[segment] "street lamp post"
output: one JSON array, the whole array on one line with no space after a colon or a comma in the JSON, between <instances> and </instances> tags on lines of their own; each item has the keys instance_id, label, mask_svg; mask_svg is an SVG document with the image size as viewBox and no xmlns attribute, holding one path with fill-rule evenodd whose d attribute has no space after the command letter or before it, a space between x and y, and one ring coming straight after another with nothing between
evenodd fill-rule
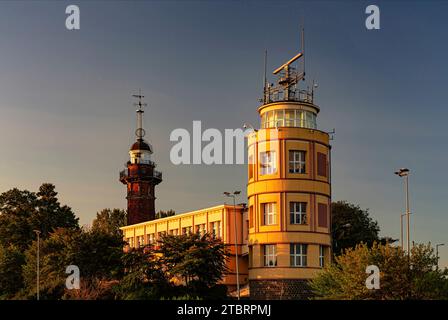
<instances>
[{"instance_id":1,"label":"street lamp post","mask_svg":"<svg viewBox=\"0 0 448 320\"><path fill-rule=\"evenodd\" d=\"M34 230L37 236L37 257L36 261L37 267L37 275L36 284L37 296L37 300L41 299L40 298L40 290L39 286L40 282L39 276L40 278L40 237L41 231L37 230Z\"/></svg>"},{"instance_id":2,"label":"street lamp post","mask_svg":"<svg viewBox=\"0 0 448 320\"><path fill-rule=\"evenodd\" d=\"M240 299L240 291L239 276L238 255L238 245L237 228L236 207L236 195L240 194L240 191L235 191L232 193L228 192L224 192L224 193L227 197L231 197L233 198L234 212L234 224L235 226L234 231L235 237L234 235L235 241L235 246L234 244L235 252L236 274L237 286L237 297L239 301Z\"/></svg>"},{"instance_id":3,"label":"street lamp post","mask_svg":"<svg viewBox=\"0 0 448 320\"><path fill-rule=\"evenodd\" d=\"M410 243L410 212L409 185L409 176L410 170L406 168L400 168L399 170L394 173L400 177L404 177L405 197L405 201L406 213L403 215L406 215L407 225L407 235L406 233L407 246L408 255L409 257L411 248Z\"/></svg>"},{"instance_id":4,"label":"street lamp post","mask_svg":"<svg viewBox=\"0 0 448 320\"><path fill-rule=\"evenodd\" d=\"M444 243L439 243L441 244L436 244L436 255L437 261L436 270L438 270L439 266L439 254L438 247L440 246L444 246Z\"/></svg>"},{"instance_id":5,"label":"street lamp post","mask_svg":"<svg viewBox=\"0 0 448 320\"><path fill-rule=\"evenodd\" d=\"M403 247L403 217L407 215L402 213L400 216L400 243L402 249Z\"/></svg>"}]
</instances>

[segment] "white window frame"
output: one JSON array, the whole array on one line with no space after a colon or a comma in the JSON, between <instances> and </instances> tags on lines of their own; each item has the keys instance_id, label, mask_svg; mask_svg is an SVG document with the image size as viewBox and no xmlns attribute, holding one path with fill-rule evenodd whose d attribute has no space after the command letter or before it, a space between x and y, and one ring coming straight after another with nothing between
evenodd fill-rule
<instances>
[{"instance_id":1,"label":"white window frame","mask_svg":"<svg viewBox=\"0 0 448 320\"><path fill-rule=\"evenodd\" d=\"M274 151L266 151L260 153L260 175L262 175L275 174L277 170L276 159L276 152Z\"/></svg>"},{"instance_id":2,"label":"white window frame","mask_svg":"<svg viewBox=\"0 0 448 320\"><path fill-rule=\"evenodd\" d=\"M285 114L285 110L283 109L279 110L275 110L274 115L275 116L274 121L274 128L283 127L284 125Z\"/></svg>"},{"instance_id":3,"label":"white window frame","mask_svg":"<svg viewBox=\"0 0 448 320\"><path fill-rule=\"evenodd\" d=\"M321 245L319 247L319 264L322 269L325 265L325 246Z\"/></svg>"},{"instance_id":4,"label":"white window frame","mask_svg":"<svg viewBox=\"0 0 448 320\"><path fill-rule=\"evenodd\" d=\"M276 225L277 223L276 203L274 202L269 202L267 203L262 203L263 213L263 224L266 225Z\"/></svg>"},{"instance_id":5,"label":"white window frame","mask_svg":"<svg viewBox=\"0 0 448 320\"><path fill-rule=\"evenodd\" d=\"M207 232L206 229L206 225L205 223L203 224L196 225L197 231L196 229L196 233L198 233L202 236Z\"/></svg>"},{"instance_id":6,"label":"white window frame","mask_svg":"<svg viewBox=\"0 0 448 320\"><path fill-rule=\"evenodd\" d=\"M221 236L221 226L220 221L213 221L215 222L211 222L211 227L213 236L220 238Z\"/></svg>"},{"instance_id":7,"label":"white window frame","mask_svg":"<svg viewBox=\"0 0 448 320\"><path fill-rule=\"evenodd\" d=\"M307 265L307 257L308 245L306 244L297 243L294 243L290 244L290 263L292 267L306 267Z\"/></svg>"},{"instance_id":8,"label":"white window frame","mask_svg":"<svg viewBox=\"0 0 448 320\"><path fill-rule=\"evenodd\" d=\"M297 225L306 225L307 223L307 203L305 202L297 202L293 201L291 202L290 203L290 224Z\"/></svg>"},{"instance_id":9,"label":"white window frame","mask_svg":"<svg viewBox=\"0 0 448 320\"><path fill-rule=\"evenodd\" d=\"M143 246L144 246L144 236L136 236L137 243L135 244L137 244L137 248L139 248Z\"/></svg>"},{"instance_id":10,"label":"white window frame","mask_svg":"<svg viewBox=\"0 0 448 320\"><path fill-rule=\"evenodd\" d=\"M264 259L264 266L267 267L276 267L277 265L277 248L275 244L267 244L263 246L264 253L263 251Z\"/></svg>"},{"instance_id":11,"label":"white window frame","mask_svg":"<svg viewBox=\"0 0 448 320\"><path fill-rule=\"evenodd\" d=\"M268 111L263 114L261 118L261 128L273 128L285 126L286 127L298 127L316 129L316 114L313 112L308 110L298 109L293 110L293 118L286 119L286 113L291 109L281 109L275 110Z\"/></svg>"},{"instance_id":12,"label":"white window frame","mask_svg":"<svg viewBox=\"0 0 448 320\"><path fill-rule=\"evenodd\" d=\"M302 150L289 150L289 167L288 169L289 173L298 174L305 174L306 172L306 151ZM291 153L292 155L292 160L291 157Z\"/></svg>"}]
</instances>

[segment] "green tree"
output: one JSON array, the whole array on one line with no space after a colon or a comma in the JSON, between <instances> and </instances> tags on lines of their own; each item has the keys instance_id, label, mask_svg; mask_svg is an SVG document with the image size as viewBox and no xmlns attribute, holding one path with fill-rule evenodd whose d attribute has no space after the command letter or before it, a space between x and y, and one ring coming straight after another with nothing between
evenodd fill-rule
<instances>
[{"instance_id":1,"label":"green tree","mask_svg":"<svg viewBox=\"0 0 448 320\"><path fill-rule=\"evenodd\" d=\"M23 282L22 271L20 267L24 262L25 258L23 252L19 248L12 246L5 248L0 245L0 299L7 299L11 298L17 291L23 287Z\"/></svg>"},{"instance_id":2,"label":"green tree","mask_svg":"<svg viewBox=\"0 0 448 320\"><path fill-rule=\"evenodd\" d=\"M60 228L54 232L46 239L42 240L40 245L41 277L40 290L42 299L60 299L71 295L65 289L65 281L68 275L65 273L68 265L75 265L79 267L81 276L81 282L84 287L89 288L95 283L120 279L123 269L121 261L123 241L114 235L92 230L87 231L80 229L75 230ZM20 297L25 298L34 298L36 290L36 253L37 245L35 240L25 254L26 258L26 262L23 268L23 274L25 285L25 289L20 293Z\"/></svg>"},{"instance_id":3,"label":"green tree","mask_svg":"<svg viewBox=\"0 0 448 320\"><path fill-rule=\"evenodd\" d=\"M117 279L121 277L123 269L122 261L121 261L124 243L121 236L117 236L116 234L111 234L94 230L89 230L91 231L81 233L78 240L74 245L77 245L73 249L73 263L79 266L85 279L92 279L96 278L101 279Z\"/></svg>"},{"instance_id":4,"label":"green tree","mask_svg":"<svg viewBox=\"0 0 448 320\"><path fill-rule=\"evenodd\" d=\"M40 252L40 297L42 300L49 299L60 299L64 293L66 274L65 275L66 267L72 264L75 257L74 248L79 239L80 230L70 230L61 228L52 233L47 239L42 239L39 250ZM23 290L18 294L18 298L30 299L34 299L36 295L36 272L37 250L37 241L33 241L29 248L25 253L25 263L23 267L23 274L25 286Z\"/></svg>"},{"instance_id":5,"label":"green tree","mask_svg":"<svg viewBox=\"0 0 448 320\"><path fill-rule=\"evenodd\" d=\"M78 220L71 210L68 206L62 206L58 201L54 185L47 183L41 185L37 194L26 190L20 190L15 188L5 192L0 195L0 244L6 247L13 245L25 250L35 238L34 230L40 230L42 238L46 238L52 231L58 228L78 228Z\"/></svg>"},{"instance_id":6,"label":"green tree","mask_svg":"<svg viewBox=\"0 0 448 320\"><path fill-rule=\"evenodd\" d=\"M161 210L159 211L155 214L155 218L158 219L167 217L175 215L175 211L170 209L171 210L165 211Z\"/></svg>"},{"instance_id":7,"label":"green tree","mask_svg":"<svg viewBox=\"0 0 448 320\"><path fill-rule=\"evenodd\" d=\"M126 300L135 300L160 299L165 296L169 296L170 287L171 287L158 257L154 251L150 251L145 248L140 248L138 249L133 249L123 254L123 263L125 270L125 274L116 290L119 298Z\"/></svg>"},{"instance_id":8,"label":"green tree","mask_svg":"<svg viewBox=\"0 0 448 320\"><path fill-rule=\"evenodd\" d=\"M33 226L30 222L30 217L36 213L37 201L37 197L35 193L25 190L20 190L15 188L0 194L0 244L6 248L11 245L19 247L20 249L25 250L31 242L34 236L33 231Z\"/></svg>"},{"instance_id":9,"label":"green tree","mask_svg":"<svg viewBox=\"0 0 448 320\"><path fill-rule=\"evenodd\" d=\"M114 235L121 238L122 234L120 227L126 226L126 211L119 209L114 209L112 210L107 208L97 213L96 217L92 224L92 230L99 231L107 234Z\"/></svg>"},{"instance_id":10,"label":"green tree","mask_svg":"<svg viewBox=\"0 0 448 320\"><path fill-rule=\"evenodd\" d=\"M369 215L368 209L364 210L357 205L352 204L345 201L339 201L337 202L333 202L331 207L332 215L332 230L333 250L334 254L339 255L345 248L353 248L360 243L365 243L370 246L376 241L379 242L394 242L395 240L389 238L379 239L379 233L380 229L377 222L372 219Z\"/></svg>"},{"instance_id":11,"label":"green tree","mask_svg":"<svg viewBox=\"0 0 448 320\"><path fill-rule=\"evenodd\" d=\"M39 188L37 194L37 211L30 216L30 224L36 229L41 231L41 235L44 239L53 231L58 228L77 229L79 225L78 224L79 219L75 216L70 207L60 204L57 197L58 194L55 190L55 185L48 183L43 183Z\"/></svg>"},{"instance_id":12,"label":"green tree","mask_svg":"<svg viewBox=\"0 0 448 320\"><path fill-rule=\"evenodd\" d=\"M364 299L387 300L422 299L448 299L448 269L435 271L436 260L433 250L429 245L417 245L412 248L410 259L400 247L393 247L389 245L375 243L370 247L364 243L344 251L341 255L336 257L335 263L328 266L311 282L311 286L318 298L325 299ZM365 283L368 276L365 268L370 265L377 265L380 271L380 289L374 290L367 288Z\"/></svg>"},{"instance_id":13,"label":"green tree","mask_svg":"<svg viewBox=\"0 0 448 320\"><path fill-rule=\"evenodd\" d=\"M202 235L195 233L177 236L169 235L164 235L160 241L160 245L157 252L161 254L160 260L168 272L168 277L172 279L174 278L181 279L185 282L186 287L198 294L198 296L204 295L206 291L215 286L228 270L226 266L226 260L227 256L226 247L219 238L207 233Z\"/></svg>"}]
</instances>

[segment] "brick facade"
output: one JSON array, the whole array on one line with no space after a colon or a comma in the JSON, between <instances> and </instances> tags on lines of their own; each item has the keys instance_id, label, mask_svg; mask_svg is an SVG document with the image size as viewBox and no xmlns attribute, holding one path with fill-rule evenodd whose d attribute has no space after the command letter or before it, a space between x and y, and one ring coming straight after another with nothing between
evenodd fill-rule
<instances>
[{"instance_id":1,"label":"brick facade","mask_svg":"<svg viewBox=\"0 0 448 320\"><path fill-rule=\"evenodd\" d=\"M313 297L313 294L309 285L308 280L298 279L278 279L276 280L249 280L250 295L250 299L257 300L306 300Z\"/></svg>"}]
</instances>

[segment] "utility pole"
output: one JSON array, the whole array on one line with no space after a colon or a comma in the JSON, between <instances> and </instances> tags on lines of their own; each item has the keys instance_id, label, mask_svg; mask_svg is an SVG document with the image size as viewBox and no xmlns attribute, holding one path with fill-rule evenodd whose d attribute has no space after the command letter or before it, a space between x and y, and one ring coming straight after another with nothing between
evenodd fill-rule
<instances>
[{"instance_id":1,"label":"utility pole","mask_svg":"<svg viewBox=\"0 0 448 320\"><path fill-rule=\"evenodd\" d=\"M41 299L40 298L40 290L39 286L40 282L40 237L41 231L37 230L34 230L37 236L37 257L36 261L37 267L37 277L36 284L37 296L37 300Z\"/></svg>"}]
</instances>

